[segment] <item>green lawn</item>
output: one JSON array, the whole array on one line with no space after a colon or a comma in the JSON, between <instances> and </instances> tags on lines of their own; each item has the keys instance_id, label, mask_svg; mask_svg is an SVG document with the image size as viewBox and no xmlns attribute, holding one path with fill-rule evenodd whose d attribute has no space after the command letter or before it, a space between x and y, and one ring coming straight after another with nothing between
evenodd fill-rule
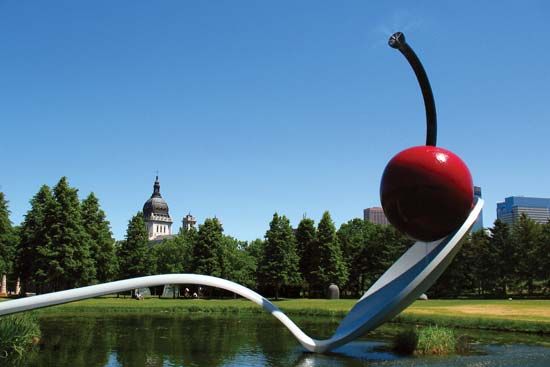
<instances>
[{"instance_id":1,"label":"green lawn","mask_svg":"<svg viewBox=\"0 0 550 367\"><path fill-rule=\"evenodd\" d=\"M550 334L550 300L516 300L512 301L498 300L430 300L416 302L397 317L394 322L421 324L435 324L447 326L486 329L532 332ZM63 313L107 313L129 312L149 314L165 313L173 315L191 313L263 313L262 308L249 301L242 299L210 300L177 300L152 298L138 301L127 298L105 297L77 302L41 310L40 314L51 315ZM355 300L292 299L274 302L286 313L290 315L343 317L354 304Z\"/></svg>"},{"instance_id":2,"label":"green lawn","mask_svg":"<svg viewBox=\"0 0 550 367\"><path fill-rule=\"evenodd\" d=\"M515 300L511 301L501 300L433 300L426 302L418 301L408 308L405 312L407 314L428 315L435 314L443 316L458 317L472 317L505 318L510 320L543 322L550 323L550 300Z\"/></svg>"},{"instance_id":3,"label":"green lawn","mask_svg":"<svg viewBox=\"0 0 550 367\"><path fill-rule=\"evenodd\" d=\"M428 323L449 326L485 329L519 331L550 334L550 300L515 300L511 301L503 300L432 300L428 301L417 301L396 318L397 322L416 323Z\"/></svg>"}]
</instances>

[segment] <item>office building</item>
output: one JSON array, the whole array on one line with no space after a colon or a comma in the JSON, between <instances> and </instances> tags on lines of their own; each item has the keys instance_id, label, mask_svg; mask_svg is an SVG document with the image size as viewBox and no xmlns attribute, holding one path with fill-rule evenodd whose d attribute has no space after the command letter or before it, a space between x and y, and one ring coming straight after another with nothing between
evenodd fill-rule
<instances>
[{"instance_id":1,"label":"office building","mask_svg":"<svg viewBox=\"0 0 550 367\"><path fill-rule=\"evenodd\" d=\"M363 213L364 215L364 219L365 221L369 221L376 224L386 225L390 224L386 217L382 208L380 207L372 207L370 208L364 209Z\"/></svg>"},{"instance_id":2,"label":"office building","mask_svg":"<svg viewBox=\"0 0 550 367\"><path fill-rule=\"evenodd\" d=\"M550 218L550 198L541 198L518 196L513 196L505 198L504 202L497 203L497 219L499 219L503 222L511 225L517 222L522 214L525 213L530 218L536 222L541 223L546 223Z\"/></svg>"}]
</instances>

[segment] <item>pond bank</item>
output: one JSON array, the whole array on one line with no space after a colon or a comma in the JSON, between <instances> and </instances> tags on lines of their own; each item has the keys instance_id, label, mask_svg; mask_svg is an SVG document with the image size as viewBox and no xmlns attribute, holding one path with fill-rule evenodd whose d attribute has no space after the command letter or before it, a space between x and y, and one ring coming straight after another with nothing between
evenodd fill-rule
<instances>
[{"instance_id":1,"label":"pond bank","mask_svg":"<svg viewBox=\"0 0 550 367\"><path fill-rule=\"evenodd\" d=\"M443 326L489 330L523 332L543 334L550 334L550 300L522 300L514 301L492 300L431 300L415 302L391 322L406 324L438 325ZM167 313L171 314L206 313L243 313L258 314L266 312L256 305L243 299L202 300L180 300L151 298L140 301L127 298L104 297L95 299L86 300L40 310L38 314L93 313L131 313L150 314ZM337 318L343 318L354 304L355 300L292 299L276 301L277 306L290 316L319 316Z\"/></svg>"}]
</instances>

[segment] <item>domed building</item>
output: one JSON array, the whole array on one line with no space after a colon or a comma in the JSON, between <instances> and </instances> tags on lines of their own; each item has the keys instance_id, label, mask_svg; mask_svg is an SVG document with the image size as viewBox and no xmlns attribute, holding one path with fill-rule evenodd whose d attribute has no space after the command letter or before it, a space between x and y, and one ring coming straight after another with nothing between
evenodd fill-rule
<instances>
[{"instance_id":1,"label":"domed building","mask_svg":"<svg viewBox=\"0 0 550 367\"><path fill-rule=\"evenodd\" d=\"M170 216L168 206L166 202L162 197L160 193L160 183L157 175L153 188L153 193L149 199L145 203L143 207L143 214L147 227L149 241L160 241L163 239L172 237L171 227L173 222Z\"/></svg>"}]
</instances>

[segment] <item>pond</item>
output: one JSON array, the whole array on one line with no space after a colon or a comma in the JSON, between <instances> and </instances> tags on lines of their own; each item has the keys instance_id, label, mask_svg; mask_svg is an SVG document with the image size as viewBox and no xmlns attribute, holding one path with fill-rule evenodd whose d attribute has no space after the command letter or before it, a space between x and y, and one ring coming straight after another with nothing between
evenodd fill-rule
<instances>
[{"instance_id":1,"label":"pond","mask_svg":"<svg viewBox=\"0 0 550 367\"><path fill-rule=\"evenodd\" d=\"M459 332L468 334L476 340L473 352L468 355L445 357L402 357L387 351L391 336L399 330L400 326L388 325L327 355L308 354L279 322L267 316L231 314L226 316L194 315L183 316L145 315L96 315L83 315L43 316L40 321L43 334L43 344L39 351L31 354L25 362L26 366L88 366L174 367L179 366L336 366L340 367L365 366L500 366L550 367L550 345L548 337L533 336L528 334ZM337 321L324 318L298 318L297 323L312 335L323 337L330 335L337 325Z\"/></svg>"}]
</instances>

